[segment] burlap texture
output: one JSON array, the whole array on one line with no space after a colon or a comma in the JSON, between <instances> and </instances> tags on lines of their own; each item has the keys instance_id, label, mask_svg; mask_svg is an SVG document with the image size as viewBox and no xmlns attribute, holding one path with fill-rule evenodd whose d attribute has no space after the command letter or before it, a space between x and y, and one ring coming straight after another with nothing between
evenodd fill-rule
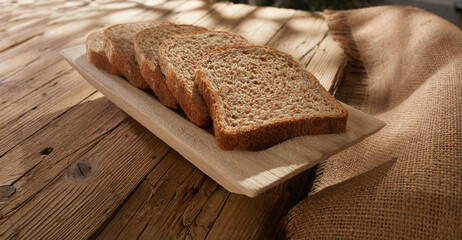
<instances>
[{"instance_id":1,"label":"burlap texture","mask_svg":"<svg viewBox=\"0 0 462 240\"><path fill-rule=\"evenodd\" d=\"M284 222L285 238L295 239L462 239L462 31L448 22L423 10L407 7L393 7L387 6L348 11L325 11L331 34L340 42L349 58L349 63L343 84L338 93L341 100L354 105L386 122L387 126L379 132L360 143L332 157L321 164L313 188L313 193L293 208L286 217Z\"/></svg>"}]
</instances>

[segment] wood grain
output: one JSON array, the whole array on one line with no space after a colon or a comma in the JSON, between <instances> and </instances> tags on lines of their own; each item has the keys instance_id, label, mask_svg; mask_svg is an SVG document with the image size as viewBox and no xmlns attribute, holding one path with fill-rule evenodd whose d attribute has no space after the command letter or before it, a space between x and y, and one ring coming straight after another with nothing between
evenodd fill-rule
<instances>
[{"instance_id":1,"label":"wood grain","mask_svg":"<svg viewBox=\"0 0 462 240\"><path fill-rule=\"evenodd\" d=\"M280 50L291 54L294 58L299 59L305 67L309 58L305 57L309 52L314 52L315 47L327 36L328 27L322 15L318 13L314 13L302 11L296 11L295 13L270 40L267 44L269 46L274 47Z\"/></svg>"},{"instance_id":2,"label":"wood grain","mask_svg":"<svg viewBox=\"0 0 462 240\"><path fill-rule=\"evenodd\" d=\"M35 132L47 124L52 120L67 111L74 106L80 103L95 91L84 82L77 73L69 70L53 75L49 75L45 78L51 80L43 86L35 90L33 94L30 94L4 107L1 111L9 114L0 115L0 133L3 137L0 140L0 155L4 154L19 143L30 136L31 132ZM53 107L46 106L49 102L54 102Z\"/></svg>"},{"instance_id":3,"label":"wood grain","mask_svg":"<svg viewBox=\"0 0 462 240\"><path fill-rule=\"evenodd\" d=\"M338 45L332 38L330 35L326 35L323 41L319 43L316 47L316 51L308 62L306 68L316 76L322 85L332 94L333 94L338 85L339 81L343 74L343 70L347 64L347 60L342 49Z\"/></svg>"},{"instance_id":4,"label":"wood grain","mask_svg":"<svg viewBox=\"0 0 462 240\"><path fill-rule=\"evenodd\" d=\"M98 1L31 0L7 1L0 2L0 121L0 150L0 238L98 238L111 239L142 238L217 239L273 239L281 217L299 200L305 197L310 188L310 172L305 172L269 190L254 199L228 192L133 120L88 84L59 55L60 49L81 44L89 33L116 23L146 19L159 19L188 24L195 23L215 29L237 32L260 44L265 44L291 53L306 66L323 66L325 52L335 60L344 53L334 48L329 49L327 27L321 14L287 9L266 8L226 3L211 4L201 1L188 1L140 0L127 2L110 0ZM337 68L323 68L327 76L341 76L341 65ZM337 90L335 82L324 81L326 89Z\"/></svg>"},{"instance_id":5,"label":"wood grain","mask_svg":"<svg viewBox=\"0 0 462 240\"><path fill-rule=\"evenodd\" d=\"M1 220L2 227L0 231L0 238L9 238L19 235L23 238L62 238L66 236L79 236L79 238L88 238L104 223L104 219L109 218L124 200L124 196L128 195L138 184L158 163L168 151L169 147L132 120L123 123L88 151L79 156L38 194L11 216L7 216ZM84 217L88 215L94 216L90 218Z\"/></svg>"},{"instance_id":6,"label":"wood grain","mask_svg":"<svg viewBox=\"0 0 462 240\"><path fill-rule=\"evenodd\" d=\"M10 196L7 200L0 202L0 216L6 217L12 214L18 206L28 201L37 194L52 180L62 171L77 158L90 149L99 141L110 133L119 126L121 122L127 119L127 115L119 110L117 107L104 98L99 93L93 95L59 118L53 121L19 145L13 148L0 159L0 163L6 167L0 169L0 185L8 185L13 186L17 189L16 194ZM88 127L89 120L92 124L93 128ZM66 129L65 133L61 129Z\"/></svg>"}]
</instances>

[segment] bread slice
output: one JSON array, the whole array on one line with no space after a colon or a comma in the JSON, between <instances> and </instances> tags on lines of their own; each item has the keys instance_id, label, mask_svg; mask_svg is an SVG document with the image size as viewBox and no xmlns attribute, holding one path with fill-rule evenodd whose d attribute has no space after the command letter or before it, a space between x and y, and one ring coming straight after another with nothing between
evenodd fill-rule
<instances>
[{"instance_id":1,"label":"bread slice","mask_svg":"<svg viewBox=\"0 0 462 240\"><path fill-rule=\"evenodd\" d=\"M239 35L218 31L209 31L190 34L177 35L163 42L159 49L159 63L161 71L165 75L167 85L169 89L178 101L181 107L191 122L199 126L204 127L210 125L211 121L209 113L204 101L198 91L194 81L194 69L197 62L207 52L217 48L227 46L250 45L249 41Z\"/></svg>"},{"instance_id":2,"label":"bread slice","mask_svg":"<svg viewBox=\"0 0 462 240\"><path fill-rule=\"evenodd\" d=\"M134 41L135 57L140 68L141 74L149 86L154 92L162 104L168 107L176 109L178 106L178 101L172 94L166 85L165 78L162 74L158 62L158 50L163 41L173 36L181 34L192 33L200 31L207 31L207 29L202 27L190 25L170 25L168 26L161 26L145 29L141 31L136 35Z\"/></svg>"},{"instance_id":3,"label":"bread slice","mask_svg":"<svg viewBox=\"0 0 462 240\"><path fill-rule=\"evenodd\" d=\"M299 63L287 54L272 48L260 46L249 46L247 47L227 47L214 50L203 56L197 64L195 71L195 80L212 116L215 136L219 147L225 150L265 147L293 137L309 134L322 134L339 133L345 131L347 122L348 111L322 87L318 80Z\"/></svg>"},{"instance_id":4,"label":"bread slice","mask_svg":"<svg viewBox=\"0 0 462 240\"><path fill-rule=\"evenodd\" d=\"M150 27L170 25L172 23L155 21L146 21L144 22L140 22L120 24L112 26L104 30L105 38L105 52L110 63L125 76L128 81L135 87L142 89L149 89L148 85L142 78L138 64L136 62L134 54L134 38L137 33L142 30Z\"/></svg>"},{"instance_id":5,"label":"bread slice","mask_svg":"<svg viewBox=\"0 0 462 240\"><path fill-rule=\"evenodd\" d=\"M85 42L87 55L89 62L90 62L97 67L104 70L110 74L115 75L121 75L121 73L114 67L110 64L104 50L104 30L102 30L89 34Z\"/></svg>"}]
</instances>

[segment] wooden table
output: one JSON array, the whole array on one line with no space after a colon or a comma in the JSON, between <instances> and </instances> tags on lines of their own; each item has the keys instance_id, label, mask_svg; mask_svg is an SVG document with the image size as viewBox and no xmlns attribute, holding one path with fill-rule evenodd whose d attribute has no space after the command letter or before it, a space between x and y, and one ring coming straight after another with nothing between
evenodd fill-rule
<instances>
[{"instance_id":1,"label":"wooden table","mask_svg":"<svg viewBox=\"0 0 462 240\"><path fill-rule=\"evenodd\" d=\"M152 19L161 19L181 23L192 23L219 30L226 30L241 34L258 44L268 45L291 53L309 68L310 64L318 64L313 58L328 51L343 55L338 48L327 48L326 42L332 41L327 34L327 25L319 14L293 10L221 3L213 5L197 1L151 1L147 2L97 1L1 1L0 6L0 220L0 239L18 238L31 239L35 238L78 239L84 238L119 239L141 238L154 239L172 238L203 239L273 239L281 219L294 204L305 197L310 188L311 180L310 173L306 172L279 186L253 199L230 193L218 185L95 90L59 55L59 50L82 43L89 33L116 23ZM339 75L338 69L323 69L331 74Z\"/></svg>"}]
</instances>

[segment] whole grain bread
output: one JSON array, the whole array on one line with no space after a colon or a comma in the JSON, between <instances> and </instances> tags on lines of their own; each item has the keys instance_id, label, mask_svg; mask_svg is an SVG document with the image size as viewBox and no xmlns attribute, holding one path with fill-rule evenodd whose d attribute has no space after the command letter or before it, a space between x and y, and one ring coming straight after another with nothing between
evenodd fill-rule
<instances>
[{"instance_id":1,"label":"whole grain bread","mask_svg":"<svg viewBox=\"0 0 462 240\"><path fill-rule=\"evenodd\" d=\"M181 107L191 122L199 126L204 127L208 126L211 122L210 115L204 101L198 91L194 81L194 69L197 62L203 55L212 50L223 46L250 45L250 42L241 36L225 32L217 31L210 31L206 32L201 32L190 34L177 35L163 42L159 49L159 63L161 71L165 75L167 85L169 89L178 101Z\"/></svg>"},{"instance_id":2,"label":"whole grain bread","mask_svg":"<svg viewBox=\"0 0 462 240\"><path fill-rule=\"evenodd\" d=\"M143 22L139 22L120 24L112 26L104 30L105 40L105 52L110 63L125 76L128 81L135 87L142 89L149 89L148 85L141 76L140 70L134 55L134 38L137 33L142 30L150 27L170 25L172 23L156 21L147 21Z\"/></svg>"},{"instance_id":3,"label":"whole grain bread","mask_svg":"<svg viewBox=\"0 0 462 240\"><path fill-rule=\"evenodd\" d=\"M118 75L122 76L122 74L113 66L109 62L104 50L105 50L104 46L105 42L104 37L104 30L102 30L89 34L85 42L86 47L86 51L89 62L90 62L97 67L100 68L113 75Z\"/></svg>"},{"instance_id":4,"label":"whole grain bread","mask_svg":"<svg viewBox=\"0 0 462 240\"><path fill-rule=\"evenodd\" d=\"M178 102L167 87L165 78L161 72L158 62L158 50L163 41L173 36L181 34L192 33L200 31L207 31L207 29L202 27L190 25L170 25L166 26L161 26L145 29L141 31L135 36L134 41L135 57L140 68L141 74L149 86L154 92L162 104L168 107L176 109L178 106Z\"/></svg>"},{"instance_id":5,"label":"whole grain bread","mask_svg":"<svg viewBox=\"0 0 462 240\"><path fill-rule=\"evenodd\" d=\"M195 71L195 80L212 116L215 136L219 147L226 150L231 150L265 146L271 145L293 137L309 134L326 134L343 132L346 128L348 111L322 87L318 80L299 63L287 54L272 48L259 46L248 46L246 47L227 47L214 50L203 56L197 64Z\"/></svg>"}]
</instances>

